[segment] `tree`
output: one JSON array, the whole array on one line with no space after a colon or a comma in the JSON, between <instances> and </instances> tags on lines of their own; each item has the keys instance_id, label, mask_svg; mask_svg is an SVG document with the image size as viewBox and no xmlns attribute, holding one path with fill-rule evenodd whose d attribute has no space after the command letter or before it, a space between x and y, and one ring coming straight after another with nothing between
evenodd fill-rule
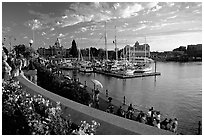
<instances>
[{"instance_id":1,"label":"tree","mask_svg":"<svg viewBox=\"0 0 204 137\"><path fill-rule=\"evenodd\" d=\"M70 52L70 54L73 55L71 56L75 58L78 57L78 52L75 40L72 41L72 46Z\"/></svg>"},{"instance_id":2,"label":"tree","mask_svg":"<svg viewBox=\"0 0 204 137\"><path fill-rule=\"evenodd\" d=\"M17 55L22 54L25 58L29 59L27 58L32 58L33 54L34 56L35 50L31 47L26 46L23 44L19 44L21 45L17 45L14 47L14 51L15 50Z\"/></svg>"}]
</instances>

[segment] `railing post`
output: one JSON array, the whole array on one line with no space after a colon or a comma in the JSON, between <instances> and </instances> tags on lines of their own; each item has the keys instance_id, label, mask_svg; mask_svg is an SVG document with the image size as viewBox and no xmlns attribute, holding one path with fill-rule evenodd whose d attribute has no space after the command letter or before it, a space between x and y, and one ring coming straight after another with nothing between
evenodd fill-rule
<instances>
[{"instance_id":1,"label":"railing post","mask_svg":"<svg viewBox=\"0 0 204 137\"><path fill-rule=\"evenodd\" d=\"M125 97L124 95L123 101L123 105L125 105Z\"/></svg>"},{"instance_id":2,"label":"railing post","mask_svg":"<svg viewBox=\"0 0 204 137\"><path fill-rule=\"evenodd\" d=\"M199 121L198 126L198 135L202 134L201 133L201 121Z\"/></svg>"},{"instance_id":3,"label":"railing post","mask_svg":"<svg viewBox=\"0 0 204 137\"><path fill-rule=\"evenodd\" d=\"M106 90L106 97L108 97L108 90Z\"/></svg>"}]
</instances>

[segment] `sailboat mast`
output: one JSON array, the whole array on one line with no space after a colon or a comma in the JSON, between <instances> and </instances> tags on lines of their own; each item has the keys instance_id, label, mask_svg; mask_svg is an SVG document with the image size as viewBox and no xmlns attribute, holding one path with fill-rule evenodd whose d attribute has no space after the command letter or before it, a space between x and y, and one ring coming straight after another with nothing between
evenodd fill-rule
<instances>
[{"instance_id":1,"label":"sailboat mast","mask_svg":"<svg viewBox=\"0 0 204 137\"><path fill-rule=\"evenodd\" d=\"M106 60L108 60L108 56L107 45L107 39L106 26L106 20L105 22L105 46L106 56Z\"/></svg>"},{"instance_id":2,"label":"sailboat mast","mask_svg":"<svg viewBox=\"0 0 204 137\"><path fill-rule=\"evenodd\" d=\"M79 50L78 53L78 62L80 60L80 56L81 52L80 54L80 48L77 50Z\"/></svg>"},{"instance_id":3,"label":"sailboat mast","mask_svg":"<svg viewBox=\"0 0 204 137\"><path fill-rule=\"evenodd\" d=\"M116 34L116 24L115 26L115 46L116 56L116 60L118 60L117 47Z\"/></svg>"},{"instance_id":4,"label":"sailboat mast","mask_svg":"<svg viewBox=\"0 0 204 137\"><path fill-rule=\"evenodd\" d=\"M129 47L129 62L130 60L130 45Z\"/></svg>"},{"instance_id":5,"label":"sailboat mast","mask_svg":"<svg viewBox=\"0 0 204 137\"><path fill-rule=\"evenodd\" d=\"M91 60L90 57L90 47L89 50L89 62Z\"/></svg>"},{"instance_id":6,"label":"sailboat mast","mask_svg":"<svg viewBox=\"0 0 204 137\"><path fill-rule=\"evenodd\" d=\"M145 64L146 62L146 35L145 37Z\"/></svg>"}]
</instances>

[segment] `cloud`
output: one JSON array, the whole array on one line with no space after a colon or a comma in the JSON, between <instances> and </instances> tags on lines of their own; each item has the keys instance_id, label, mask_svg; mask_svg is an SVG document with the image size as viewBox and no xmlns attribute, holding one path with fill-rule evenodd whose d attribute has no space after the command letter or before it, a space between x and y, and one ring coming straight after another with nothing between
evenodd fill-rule
<instances>
[{"instance_id":1,"label":"cloud","mask_svg":"<svg viewBox=\"0 0 204 137\"><path fill-rule=\"evenodd\" d=\"M70 33L63 34L61 32L58 36L59 38L63 38L65 37Z\"/></svg>"},{"instance_id":2,"label":"cloud","mask_svg":"<svg viewBox=\"0 0 204 137\"><path fill-rule=\"evenodd\" d=\"M43 31L41 35L43 36L46 35L45 31L44 33Z\"/></svg>"},{"instance_id":3,"label":"cloud","mask_svg":"<svg viewBox=\"0 0 204 137\"><path fill-rule=\"evenodd\" d=\"M144 9L142 6L142 5L135 3L133 5L131 4L132 5L127 5L126 8L122 9L121 9L120 13L121 11L121 16L124 18L128 18L132 16L137 16L138 14L136 13Z\"/></svg>"},{"instance_id":4,"label":"cloud","mask_svg":"<svg viewBox=\"0 0 204 137\"><path fill-rule=\"evenodd\" d=\"M146 8L150 9L156 6L157 6L158 2L151 2L147 4L146 7Z\"/></svg>"},{"instance_id":5,"label":"cloud","mask_svg":"<svg viewBox=\"0 0 204 137\"><path fill-rule=\"evenodd\" d=\"M11 27L2 27L2 33L7 33L11 31Z\"/></svg>"},{"instance_id":6,"label":"cloud","mask_svg":"<svg viewBox=\"0 0 204 137\"><path fill-rule=\"evenodd\" d=\"M115 3L113 6L115 10L116 10L121 7L120 3Z\"/></svg>"},{"instance_id":7,"label":"cloud","mask_svg":"<svg viewBox=\"0 0 204 137\"><path fill-rule=\"evenodd\" d=\"M24 23L24 25L32 29L33 30L41 30L47 28L48 28L48 26L43 24L40 20L36 19L32 20L30 20Z\"/></svg>"},{"instance_id":8,"label":"cloud","mask_svg":"<svg viewBox=\"0 0 204 137\"><path fill-rule=\"evenodd\" d=\"M172 19L177 17L177 15L169 17L165 18L167 19Z\"/></svg>"},{"instance_id":9,"label":"cloud","mask_svg":"<svg viewBox=\"0 0 204 137\"><path fill-rule=\"evenodd\" d=\"M22 38L27 39L28 39L28 36L25 36Z\"/></svg>"},{"instance_id":10,"label":"cloud","mask_svg":"<svg viewBox=\"0 0 204 137\"><path fill-rule=\"evenodd\" d=\"M87 27L82 27L81 30L82 32L86 32L87 31Z\"/></svg>"},{"instance_id":11,"label":"cloud","mask_svg":"<svg viewBox=\"0 0 204 137\"><path fill-rule=\"evenodd\" d=\"M145 24L142 24L139 28L133 29L131 30L134 31L138 31L143 29L147 27Z\"/></svg>"},{"instance_id":12,"label":"cloud","mask_svg":"<svg viewBox=\"0 0 204 137\"><path fill-rule=\"evenodd\" d=\"M173 2L167 2L167 6L172 7L176 4Z\"/></svg>"},{"instance_id":13,"label":"cloud","mask_svg":"<svg viewBox=\"0 0 204 137\"><path fill-rule=\"evenodd\" d=\"M161 9L163 7L161 6L157 5L151 10L154 12L155 12Z\"/></svg>"},{"instance_id":14,"label":"cloud","mask_svg":"<svg viewBox=\"0 0 204 137\"><path fill-rule=\"evenodd\" d=\"M56 29L52 27L50 30L50 31L54 31Z\"/></svg>"},{"instance_id":15,"label":"cloud","mask_svg":"<svg viewBox=\"0 0 204 137\"><path fill-rule=\"evenodd\" d=\"M36 21L40 22L41 27L37 29L43 29L48 28L52 26L59 25L56 23L60 22L59 17L52 17L50 16L54 14L53 13L45 14L39 12L33 11L35 10L31 10L27 11L30 12L28 13L35 16L35 19L34 20L38 20ZM27 25L25 26L29 26L29 25L30 22L32 26L33 22L33 20L30 20L31 21L28 21L24 24L29 24Z\"/></svg>"}]
</instances>

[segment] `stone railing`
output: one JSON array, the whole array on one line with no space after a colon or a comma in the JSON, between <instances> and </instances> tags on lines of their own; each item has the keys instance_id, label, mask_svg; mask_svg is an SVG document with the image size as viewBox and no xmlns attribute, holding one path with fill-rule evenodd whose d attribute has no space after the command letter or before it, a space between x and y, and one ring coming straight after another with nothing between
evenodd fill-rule
<instances>
[{"instance_id":1,"label":"stone railing","mask_svg":"<svg viewBox=\"0 0 204 137\"><path fill-rule=\"evenodd\" d=\"M100 123L100 127L97 130L96 134L101 135L173 135L173 133L165 130L163 130L143 124L127 119L108 113L92 108L88 106L83 105L65 98L50 92L38 86L32 82L27 79L23 74L20 74L17 78L24 89L32 95L40 94L45 98L49 99L52 102L59 102L62 104L63 116L66 118L70 113L72 121L76 124L78 124L82 121L86 121L90 123L91 123L92 119Z\"/></svg>"}]
</instances>

